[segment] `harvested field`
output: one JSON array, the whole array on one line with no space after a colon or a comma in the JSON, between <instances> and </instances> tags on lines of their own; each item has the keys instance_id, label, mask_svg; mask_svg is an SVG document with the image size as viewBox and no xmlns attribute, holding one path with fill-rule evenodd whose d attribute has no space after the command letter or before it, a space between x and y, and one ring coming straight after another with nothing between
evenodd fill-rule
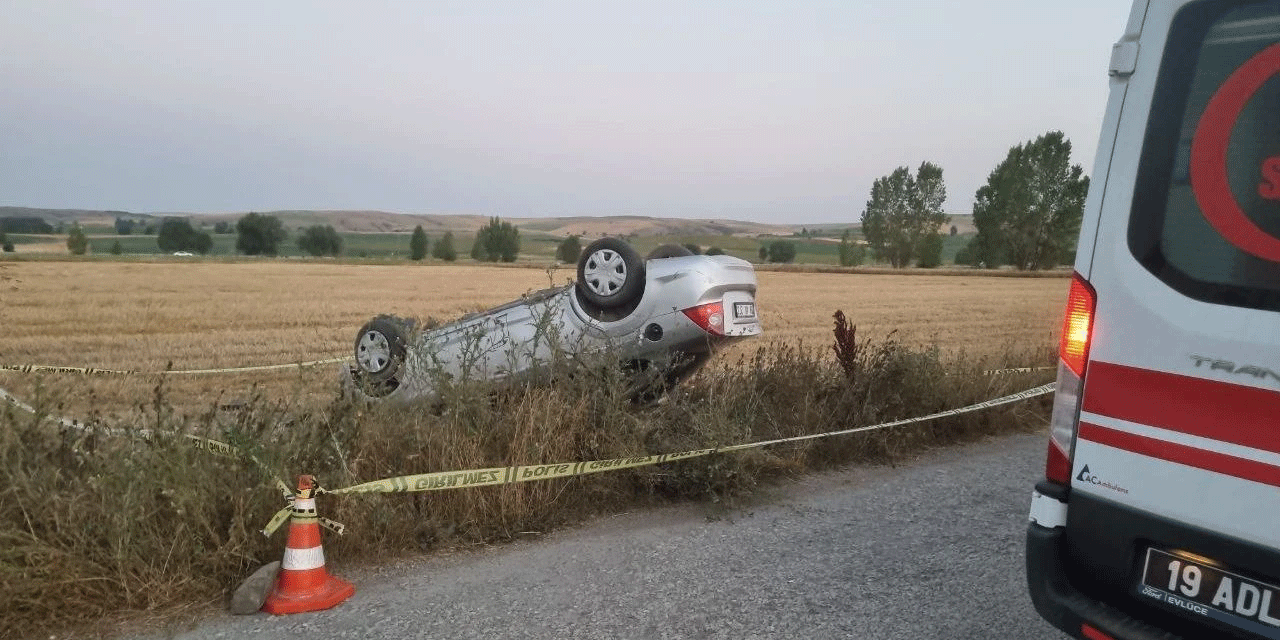
<instances>
[{"instance_id":1,"label":"harvested field","mask_svg":"<svg viewBox=\"0 0 1280 640\"><path fill-rule=\"evenodd\" d=\"M825 347L830 343L833 310L840 308L863 335L880 337L895 329L900 339L911 345L937 344L944 352L965 351L974 355L1000 355L1011 349L1032 349L1055 346L1069 281L1063 278L1012 278L1002 277L761 272L758 296L769 341L801 341L810 345Z\"/></svg>"},{"instance_id":2,"label":"harvested field","mask_svg":"<svg viewBox=\"0 0 1280 640\"><path fill-rule=\"evenodd\" d=\"M370 316L381 313L443 320L505 302L525 292L567 282L573 270L546 271L470 265L356 265L271 260L260 262L163 262L41 261L0 263L0 364L31 364L150 371L240 367L326 359L349 355L355 332ZM1053 346L1068 280L1059 278L760 272L759 302L766 335L759 341L743 343L724 359L752 352L758 345L775 341L829 350L833 310L842 309L863 336L880 338L895 329L899 340L911 345L937 344L944 353L961 351L980 356L1039 352ZM166 377L166 399L177 406L195 408L246 399L256 382L262 394L289 393L320 402L333 397L337 364L302 370L229 375ZM91 410L115 415L152 399L157 376L89 377L67 374L31 375L0 371L0 386L28 399L42 384L55 391L77 390L66 398L68 413L80 416Z\"/></svg>"}]
</instances>

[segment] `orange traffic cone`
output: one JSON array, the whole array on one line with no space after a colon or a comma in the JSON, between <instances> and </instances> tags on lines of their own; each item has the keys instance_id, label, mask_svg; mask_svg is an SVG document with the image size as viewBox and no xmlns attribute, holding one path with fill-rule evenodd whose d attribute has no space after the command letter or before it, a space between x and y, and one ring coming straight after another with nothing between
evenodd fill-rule
<instances>
[{"instance_id":1,"label":"orange traffic cone","mask_svg":"<svg viewBox=\"0 0 1280 640\"><path fill-rule=\"evenodd\" d=\"M299 479L298 492L295 497L286 547L275 586L263 605L262 610L277 615L316 611L330 608L344 601L355 593L353 585L329 574L326 569L313 491L316 486L315 477L303 474Z\"/></svg>"}]
</instances>

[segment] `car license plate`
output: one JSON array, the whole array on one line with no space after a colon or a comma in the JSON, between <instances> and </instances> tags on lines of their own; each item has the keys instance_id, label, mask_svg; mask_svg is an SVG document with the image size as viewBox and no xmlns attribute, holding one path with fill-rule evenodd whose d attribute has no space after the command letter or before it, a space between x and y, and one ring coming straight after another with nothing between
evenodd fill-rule
<instances>
[{"instance_id":1,"label":"car license plate","mask_svg":"<svg viewBox=\"0 0 1280 640\"><path fill-rule=\"evenodd\" d=\"M734 312L735 318L754 318L756 315L755 304L751 302L734 302Z\"/></svg>"},{"instance_id":2,"label":"car license plate","mask_svg":"<svg viewBox=\"0 0 1280 640\"><path fill-rule=\"evenodd\" d=\"M1210 559L1170 553L1149 547L1137 592L1141 596L1193 614L1213 619L1270 638L1280 640L1280 587L1234 573L1217 565Z\"/></svg>"}]
</instances>

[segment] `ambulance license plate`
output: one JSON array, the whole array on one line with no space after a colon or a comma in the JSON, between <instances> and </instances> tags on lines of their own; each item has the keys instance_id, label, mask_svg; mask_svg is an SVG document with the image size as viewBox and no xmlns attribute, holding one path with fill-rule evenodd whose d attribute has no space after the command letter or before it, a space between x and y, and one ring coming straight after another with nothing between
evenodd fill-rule
<instances>
[{"instance_id":1,"label":"ambulance license plate","mask_svg":"<svg viewBox=\"0 0 1280 640\"><path fill-rule=\"evenodd\" d=\"M1136 589L1138 595L1188 613L1209 618L1269 638L1280 640L1280 587L1240 575L1215 564L1206 558L1177 555L1154 548L1148 548L1142 576Z\"/></svg>"}]
</instances>

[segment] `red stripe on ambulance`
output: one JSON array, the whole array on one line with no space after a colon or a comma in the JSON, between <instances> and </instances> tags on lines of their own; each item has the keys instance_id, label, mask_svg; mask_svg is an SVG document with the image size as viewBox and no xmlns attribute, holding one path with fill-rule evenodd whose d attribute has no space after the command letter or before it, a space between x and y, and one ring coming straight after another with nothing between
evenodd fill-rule
<instances>
[{"instance_id":1,"label":"red stripe on ambulance","mask_svg":"<svg viewBox=\"0 0 1280 640\"><path fill-rule=\"evenodd\" d=\"M1280 392L1097 361L1090 362L1084 393L1083 411L1091 413L1272 452L1280 453Z\"/></svg>"},{"instance_id":2,"label":"red stripe on ambulance","mask_svg":"<svg viewBox=\"0 0 1280 640\"><path fill-rule=\"evenodd\" d=\"M1256 461L1130 433L1081 421L1077 437L1096 443L1163 460L1269 485L1280 487L1280 467Z\"/></svg>"}]
</instances>

